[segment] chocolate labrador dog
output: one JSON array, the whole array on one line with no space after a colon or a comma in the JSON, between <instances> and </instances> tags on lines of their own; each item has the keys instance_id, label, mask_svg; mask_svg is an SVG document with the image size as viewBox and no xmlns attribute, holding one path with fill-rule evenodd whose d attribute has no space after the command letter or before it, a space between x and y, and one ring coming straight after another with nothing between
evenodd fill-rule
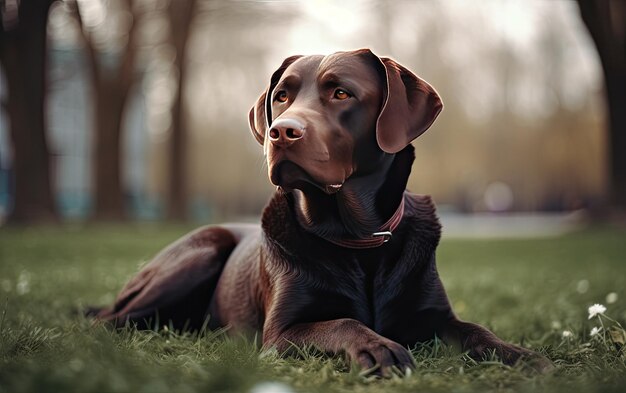
<instances>
[{"instance_id":1,"label":"chocolate labrador dog","mask_svg":"<svg viewBox=\"0 0 626 393\"><path fill-rule=\"evenodd\" d=\"M429 84L390 58L379 57L366 49L323 56L293 56L284 60L250 112L249 121L253 136L264 148L270 180L278 189L263 212L261 225L225 225L204 227L186 236L163 250L126 285L111 308L99 310L96 317L122 327L130 321L141 328L168 323L182 329L202 329L207 319L209 328L230 327L232 331L262 331L263 345L285 353L293 346L311 345L329 354L342 354L360 366L387 375L394 366L401 370L414 365L407 347L438 336L480 360L494 350L507 365L522 359L533 359L542 370L550 365L548 360L533 352L504 342L484 327L459 320L452 310L436 269L435 256L441 229L431 197L408 193L405 189L414 158L411 142L429 128L443 108L439 95Z\"/></svg>"}]
</instances>

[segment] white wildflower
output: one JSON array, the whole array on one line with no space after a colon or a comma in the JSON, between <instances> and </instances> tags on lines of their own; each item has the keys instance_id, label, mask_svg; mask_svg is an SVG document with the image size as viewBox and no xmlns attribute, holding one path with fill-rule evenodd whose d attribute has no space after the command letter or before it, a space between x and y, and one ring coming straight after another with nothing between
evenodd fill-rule
<instances>
[{"instance_id":1,"label":"white wildflower","mask_svg":"<svg viewBox=\"0 0 626 393\"><path fill-rule=\"evenodd\" d=\"M612 304L617 302L618 298L618 294L615 292L609 292L606 297L606 301L608 304Z\"/></svg>"},{"instance_id":2,"label":"white wildflower","mask_svg":"<svg viewBox=\"0 0 626 393\"><path fill-rule=\"evenodd\" d=\"M591 331L590 332L590 336L592 337L598 335L600 333L601 329L600 327L593 327Z\"/></svg>"},{"instance_id":3,"label":"white wildflower","mask_svg":"<svg viewBox=\"0 0 626 393\"><path fill-rule=\"evenodd\" d=\"M588 311L589 315L588 319L591 319L596 316L600 314L602 314L606 311L606 307L604 305L600 304L594 304L588 308Z\"/></svg>"},{"instance_id":4,"label":"white wildflower","mask_svg":"<svg viewBox=\"0 0 626 393\"><path fill-rule=\"evenodd\" d=\"M578 281L576 289L578 293L583 294L587 292L589 288L589 281L585 279Z\"/></svg>"},{"instance_id":5,"label":"white wildflower","mask_svg":"<svg viewBox=\"0 0 626 393\"><path fill-rule=\"evenodd\" d=\"M568 339L566 338L570 338L573 337L573 333L572 332L568 330L564 330L562 333L562 337Z\"/></svg>"},{"instance_id":6,"label":"white wildflower","mask_svg":"<svg viewBox=\"0 0 626 393\"><path fill-rule=\"evenodd\" d=\"M293 390L289 386L279 382L261 382L254 386L250 391L250 393L293 393Z\"/></svg>"}]
</instances>

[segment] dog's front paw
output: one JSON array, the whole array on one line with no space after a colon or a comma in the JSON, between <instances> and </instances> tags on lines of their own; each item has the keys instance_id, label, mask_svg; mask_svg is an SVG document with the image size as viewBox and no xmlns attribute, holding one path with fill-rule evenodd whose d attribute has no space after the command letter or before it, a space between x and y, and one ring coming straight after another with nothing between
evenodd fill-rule
<instances>
[{"instance_id":1,"label":"dog's front paw","mask_svg":"<svg viewBox=\"0 0 626 393\"><path fill-rule=\"evenodd\" d=\"M538 372L543 373L548 373L555 369L554 364L546 357L538 353L512 344L503 343L496 346L495 345L496 351L503 363L513 366L513 365L522 364L529 367Z\"/></svg>"},{"instance_id":2,"label":"dog's front paw","mask_svg":"<svg viewBox=\"0 0 626 393\"><path fill-rule=\"evenodd\" d=\"M490 357L494 352L504 364L511 366L515 365L519 363L526 365L539 372L543 373L547 373L555 368L551 361L542 355L536 352L511 344L504 342L487 329L479 325L467 322L456 320L451 321L447 331L448 335L448 339L460 338L462 343L461 347L463 351L467 351L469 356L474 359L480 361Z\"/></svg>"},{"instance_id":3,"label":"dog's front paw","mask_svg":"<svg viewBox=\"0 0 626 393\"><path fill-rule=\"evenodd\" d=\"M509 364L519 363L523 364L542 374L548 373L554 370L555 368L554 364L546 357L539 353L523 348L512 345L508 346L513 348L510 350L515 352L515 361Z\"/></svg>"},{"instance_id":4,"label":"dog's front paw","mask_svg":"<svg viewBox=\"0 0 626 393\"><path fill-rule=\"evenodd\" d=\"M363 368L366 372L385 377L391 377L395 367L399 371L404 373L408 369L414 369L414 362L413 358L407 349L395 342L379 336L371 339L367 339L362 342L355 343L348 349L347 354L350 360Z\"/></svg>"}]
</instances>

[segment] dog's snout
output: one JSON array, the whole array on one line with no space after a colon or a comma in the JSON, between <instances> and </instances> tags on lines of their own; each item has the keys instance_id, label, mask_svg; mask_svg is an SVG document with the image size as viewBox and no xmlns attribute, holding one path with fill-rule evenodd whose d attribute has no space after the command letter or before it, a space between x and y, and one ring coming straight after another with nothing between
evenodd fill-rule
<instances>
[{"instance_id":1,"label":"dog's snout","mask_svg":"<svg viewBox=\"0 0 626 393\"><path fill-rule=\"evenodd\" d=\"M269 131L269 138L272 144L279 146L285 147L290 145L304 136L305 130L304 124L295 119L277 119L272 125Z\"/></svg>"}]
</instances>

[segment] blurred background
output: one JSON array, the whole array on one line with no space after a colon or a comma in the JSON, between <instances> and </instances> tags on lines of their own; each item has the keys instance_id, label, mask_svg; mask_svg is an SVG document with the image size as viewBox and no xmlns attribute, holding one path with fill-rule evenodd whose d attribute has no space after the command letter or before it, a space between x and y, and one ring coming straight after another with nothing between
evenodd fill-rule
<instances>
[{"instance_id":1,"label":"blurred background","mask_svg":"<svg viewBox=\"0 0 626 393\"><path fill-rule=\"evenodd\" d=\"M471 213L484 216L487 224L493 216L556 217L554 221L536 221L540 227L563 224L575 211L604 211L625 206L626 104L626 3L619 1L482 1L386 1L70 0L3 0L2 9L0 156L0 217L6 223L31 223L85 220L164 220L209 222L257 217L273 190L267 178L262 150L248 130L247 113L283 59L294 54L325 54L364 47L395 59L431 83L441 94L446 108L433 127L414 143L417 156L408 186L413 192L431 194L451 226Z\"/></svg>"}]
</instances>

